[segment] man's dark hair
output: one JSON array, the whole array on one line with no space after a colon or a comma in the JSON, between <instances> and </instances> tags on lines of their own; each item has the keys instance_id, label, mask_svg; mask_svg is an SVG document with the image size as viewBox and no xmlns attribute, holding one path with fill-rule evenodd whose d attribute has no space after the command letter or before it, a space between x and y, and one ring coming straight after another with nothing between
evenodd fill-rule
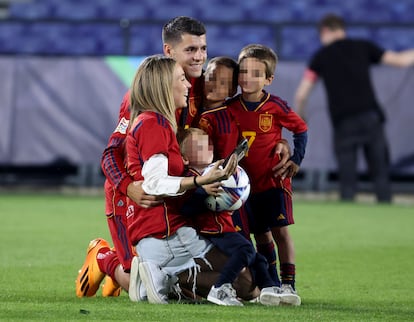
<instances>
[{"instance_id":1,"label":"man's dark hair","mask_svg":"<svg viewBox=\"0 0 414 322\"><path fill-rule=\"evenodd\" d=\"M322 28L327 28L331 30L344 29L345 29L346 26L343 18L335 14L327 14L319 21L318 25L318 29L320 32Z\"/></svg>"},{"instance_id":2,"label":"man's dark hair","mask_svg":"<svg viewBox=\"0 0 414 322\"><path fill-rule=\"evenodd\" d=\"M173 44L181 41L182 35L186 33L191 35L200 36L206 34L206 29L203 23L193 18L184 16L181 16L173 18L164 25L162 33L162 37L163 43L168 43Z\"/></svg>"}]
</instances>

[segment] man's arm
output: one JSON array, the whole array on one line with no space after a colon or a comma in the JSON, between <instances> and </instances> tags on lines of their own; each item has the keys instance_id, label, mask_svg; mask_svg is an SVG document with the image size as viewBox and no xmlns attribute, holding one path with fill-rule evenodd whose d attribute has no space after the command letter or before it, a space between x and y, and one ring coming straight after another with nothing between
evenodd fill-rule
<instances>
[{"instance_id":1,"label":"man's arm","mask_svg":"<svg viewBox=\"0 0 414 322\"><path fill-rule=\"evenodd\" d=\"M406 67L413 66L414 64L414 49L411 49L398 52L397 52L389 50L385 51L381 59L381 63L384 64L396 67Z\"/></svg>"},{"instance_id":2,"label":"man's arm","mask_svg":"<svg viewBox=\"0 0 414 322\"><path fill-rule=\"evenodd\" d=\"M286 177L289 171L289 165L286 163L290 162L291 152L289 144L287 140L283 139L282 139L277 142L275 150L274 155L279 157L281 159L280 160L272 169L274 177L280 176L284 179Z\"/></svg>"},{"instance_id":3,"label":"man's arm","mask_svg":"<svg viewBox=\"0 0 414 322\"><path fill-rule=\"evenodd\" d=\"M307 100L317 80L317 74L308 68L305 72L303 77L296 91L294 99L295 99L295 107L298 115L304 119L306 119L305 116L305 108Z\"/></svg>"},{"instance_id":4,"label":"man's arm","mask_svg":"<svg viewBox=\"0 0 414 322\"><path fill-rule=\"evenodd\" d=\"M111 135L109 139L108 144L103 153L101 159L101 167L106 178L113 186L123 194L126 195L138 204L145 208L157 205L162 201L160 197L147 195L142 188L142 182L134 182L132 177L127 172L124 161L125 155L125 141L126 139L130 116L129 105L129 92L127 92L122 101L119 114L118 124L115 130Z\"/></svg>"}]
</instances>

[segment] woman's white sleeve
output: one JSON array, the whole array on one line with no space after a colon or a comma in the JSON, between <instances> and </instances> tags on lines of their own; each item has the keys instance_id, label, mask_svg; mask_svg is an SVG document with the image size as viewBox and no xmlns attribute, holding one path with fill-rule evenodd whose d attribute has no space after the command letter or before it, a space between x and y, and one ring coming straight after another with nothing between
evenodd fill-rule
<instances>
[{"instance_id":1,"label":"woman's white sleeve","mask_svg":"<svg viewBox=\"0 0 414 322\"><path fill-rule=\"evenodd\" d=\"M142 185L143 190L148 194L153 195L165 195L174 196L183 194L185 192L178 193L180 187L181 181L183 177L168 176L168 159L165 155L161 154L155 154L148 159L144 164L142 170L142 176L144 177L144 181Z\"/></svg>"}]
</instances>

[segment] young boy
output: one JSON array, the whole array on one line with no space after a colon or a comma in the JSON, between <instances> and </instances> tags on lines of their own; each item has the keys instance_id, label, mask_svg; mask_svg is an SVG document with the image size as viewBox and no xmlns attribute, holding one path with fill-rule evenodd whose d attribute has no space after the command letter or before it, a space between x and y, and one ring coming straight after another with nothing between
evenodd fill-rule
<instances>
[{"instance_id":1,"label":"young boy","mask_svg":"<svg viewBox=\"0 0 414 322\"><path fill-rule=\"evenodd\" d=\"M204 110L200 118L199 127L205 131L212 140L214 148L214 160L225 159L233 150L240 139L240 135L235 121L228 112L225 100L235 95L237 91L238 64L232 59L228 57L221 56L211 59L207 64L204 75Z\"/></svg>"},{"instance_id":2,"label":"young boy","mask_svg":"<svg viewBox=\"0 0 414 322\"><path fill-rule=\"evenodd\" d=\"M226 105L226 99L233 97L237 91L238 63L231 58L223 56L212 58L207 64L204 75L205 76L204 91L204 110L200 118L199 127L205 131L213 142L214 152L214 160L225 159L233 150L239 142L241 137L236 122L233 117L229 112ZM243 207L234 213L232 217L234 225L238 231L250 240L250 234L248 228L248 220Z\"/></svg>"},{"instance_id":3,"label":"young boy","mask_svg":"<svg viewBox=\"0 0 414 322\"><path fill-rule=\"evenodd\" d=\"M213 142L214 150L214 159L222 159L227 157L234 149L241 136L236 120L227 107L226 103L226 99L234 96L237 91L238 74L239 66L233 59L222 56L211 59L207 65L205 70L204 99L204 111L201 116L199 126L202 129L207 133ZM247 215L244 207L234 212L232 217L233 223L237 230L250 240L250 235ZM276 263L276 253L274 247L267 251L269 263L269 272L276 285L281 286L275 263ZM266 247L274 245L269 243ZM270 240L272 240L271 233L270 234Z\"/></svg>"},{"instance_id":4,"label":"young boy","mask_svg":"<svg viewBox=\"0 0 414 322\"><path fill-rule=\"evenodd\" d=\"M242 269L249 267L256 284L260 290L259 302L265 305L279 305L283 297L285 302L289 301L286 296L291 297L291 295L282 294L268 273L268 264L265 258L256 252L253 244L236 231L232 221L232 213L228 211L216 212L207 209L204 205L204 200L208 194L216 195L220 189L217 183L200 187L187 197L187 201L183 205L181 213L192 217L194 226L199 233L207 238L219 249L228 256L227 262L223 268L219 277L207 296L207 300L219 305L234 306L244 306L236 297L236 292L232 285ZM213 161L213 150L208 136L203 130L195 128L188 128L183 134L179 135L180 149L184 162L187 166L187 175L197 176Z\"/></svg>"},{"instance_id":5,"label":"young boy","mask_svg":"<svg viewBox=\"0 0 414 322\"><path fill-rule=\"evenodd\" d=\"M272 83L277 62L277 57L273 50L265 46L253 44L245 47L241 51L238 59L239 67L238 83L241 88L241 93L228 102L228 109L237 121L240 132L249 142L249 151L241 164L248 174L251 182L251 195L246 203L249 214L250 231L254 234L258 249L267 259L270 264L274 259L274 249L273 242L275 241L278 249L283 293L296 295L295 286L295 259L293 242L287 227L293 223L291 177L295 175L304 156L307 139L307 125L282 99L264 91L264 87ZM272 176L272 169L279 161L274 152L275 145L282 137L283 127L292 132L294 139L294 152L286 166L290 168L286 178ZM296 303L289 303L295 305L300 305L301 300L298 295Z\"/></svg>"}]
</instances>

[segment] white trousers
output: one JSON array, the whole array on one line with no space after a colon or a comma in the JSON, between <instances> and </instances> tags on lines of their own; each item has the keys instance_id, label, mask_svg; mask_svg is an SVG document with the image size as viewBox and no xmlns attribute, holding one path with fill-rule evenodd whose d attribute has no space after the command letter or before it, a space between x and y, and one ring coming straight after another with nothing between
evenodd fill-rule
<instances>
[{"instance_id":1,"label":"white trousers","mask_svg":"<svg viewBox=\"0 0 414 322\"><path fill-rule=\"evenodd\" d=\"M139 241L136 247L136 250L142 261L146 261L154 263L160 266L163 271L171 276L176 275L190 268L196 267L195 258L199 258L204 259L205 255L213 246L208 240L201 236L191 227L180 227L174 235L164 239L161 239L150 237L145 238Z\"/></svg>"}]
</instances>

